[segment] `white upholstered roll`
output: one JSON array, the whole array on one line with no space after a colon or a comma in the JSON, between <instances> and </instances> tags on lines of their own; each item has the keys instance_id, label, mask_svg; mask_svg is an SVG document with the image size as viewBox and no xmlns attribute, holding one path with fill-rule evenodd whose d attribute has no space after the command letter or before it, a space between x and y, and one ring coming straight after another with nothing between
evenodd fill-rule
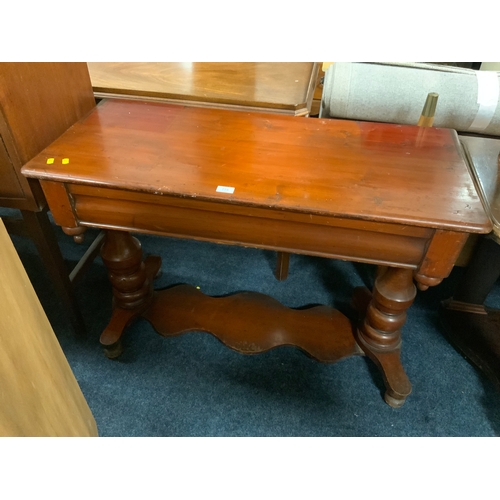
<instances>
[{"instance_id":1,"label":"white upholstered roll","mask_svg":"<svg viewBox=\"0 0 500 500\"><path fill-rule=\"evenodd\" d=\"M500 105L499 107L500 72L488 71L478 71L461 68L423 63L335 63L326 70L320 116L406 124L417 124L429 92L437 92L439 96L434 122L435 127L451 128L464 132L472 132L480 134L500 136Z\"/></svg>"}]
</instances>

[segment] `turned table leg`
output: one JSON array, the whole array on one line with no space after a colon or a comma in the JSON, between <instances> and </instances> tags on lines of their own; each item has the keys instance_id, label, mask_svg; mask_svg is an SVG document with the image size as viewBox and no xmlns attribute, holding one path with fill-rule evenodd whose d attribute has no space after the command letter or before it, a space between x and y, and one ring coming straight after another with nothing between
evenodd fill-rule
<instances>
[{"instance_id":1,"label":"turned table leg","mask_svg":"<svg viewBox=\"0 0 500 500\"><path fill-rule=\"evenodd\" d=\"M153 280L161 265L160 257L150 256L143 262L142 257L141 243L127 232L107 230L105 240L101 250L101 257L108 270L108 275L112 285L113 293L113 308L112 317L108 325L102 334L100 340L105 349L105 353L110 359L118 356L122 353L121 337L126 326L145 311L150 304L153 296Z\"/></svg>"},{"instance_id":2,"label":"turned table leg","mask_svg":"<svg viewBox=\"0 0 500 500\"><path fill-rule=\"evenodd\" d=\"M411 392L411 385L400 361L401 329L406 320L406 311L410 306L415 298L416 292L411 270L387 267L379 269L371 298L368 304L363 322L358 329L357 336L358 343L368 357L373 360L382 372L386 389L384 399L391 407L400 407Z\"/></svg>"}]
</instances>

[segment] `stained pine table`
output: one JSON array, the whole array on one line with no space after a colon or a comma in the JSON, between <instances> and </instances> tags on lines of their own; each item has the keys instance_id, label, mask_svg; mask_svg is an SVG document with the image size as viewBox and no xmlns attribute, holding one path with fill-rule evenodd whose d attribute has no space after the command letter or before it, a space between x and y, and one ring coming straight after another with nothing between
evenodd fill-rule
<instances>
[{"instance_id":1,"label":"stained pine table","mask_svg":"<svg viewBox=\"0 0 500 500\"><path fill-rule=\"evenodd\" d=\"M281 345L296 345L321 362L332 362L353 355L368 355L382 372L386 387L385 400L390 406L401 407L412 388L400 360L401 330L418 288L424 290L448 276L469 233L488 233L491 229L454 130L338 120L327 120L109 99L100 105L22 168L25 175L40 180L55 220L67 234L79 235L88 227L102 228L107 232L101 254L113 287L114 308L110 322L100 337L109 357L120 355L123 330L135 317L147 318L159 334L166 336L194 330L210 332L234 350L254 354ZM375 264L379 266L373 290L356 289L352 298L360 317L350 318L327 306L291 310L270 297L252 291L220 298L208 297L189 284L154 292L153 279L161 265L159 256L143 260L140 242L130 232L188 238Z\"/></svg>"}]
</instances>

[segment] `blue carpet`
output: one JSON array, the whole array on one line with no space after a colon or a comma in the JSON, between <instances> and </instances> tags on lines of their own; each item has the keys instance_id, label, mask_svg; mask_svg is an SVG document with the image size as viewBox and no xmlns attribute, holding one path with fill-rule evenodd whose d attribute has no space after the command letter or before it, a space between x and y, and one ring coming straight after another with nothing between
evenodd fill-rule
<instances>
[{"instance_id":1,"label":"blue carpet","mask_svg":"<svg viewBox=\"0 0 500 500\"><path fill-rule=\"evenodd\" d=\"M28 239L12 236L13 241L95 418L101 436L484 436L498 436L500 432L500 393L446 341L438 317L438 302L451 295L463 270L458 268L439 286L418 294L403 330L402 362L413 385L413 391L402 408L393 410L383 402L383 383L378 371L367 358L355 357L333 364L318 363L293 347L281 347L262 354L246 356L230 350L209 334L195 332L167 339L159 336L145 320L139 320L129 327L124 338L125 353L117 360L108 360L102 352L98 339L109 318L111 307L111 291L104 266L98 257L76 288L78 300L87 322L88 337L80 340L74 336L46 276L33 243ZM214 296L248 290L269 294L287 306L294 307L323 303L347 312L352 287L362 285L372 286L374 266L295 255L291 257L289 278L282 283L274 279L275 253L255 249L170 238L139 235L144 252L163 256L162 276L155 281L157 289L181 282L200 286L202 292ZM78 245L54 227L70 269L85 251L86 245ZM488 305L500 308L500 288L498 284L488 299ZM87 243L97 232L88 230ZM0 216L12 212L1 209Z\"/></svg>"}]
</instances>

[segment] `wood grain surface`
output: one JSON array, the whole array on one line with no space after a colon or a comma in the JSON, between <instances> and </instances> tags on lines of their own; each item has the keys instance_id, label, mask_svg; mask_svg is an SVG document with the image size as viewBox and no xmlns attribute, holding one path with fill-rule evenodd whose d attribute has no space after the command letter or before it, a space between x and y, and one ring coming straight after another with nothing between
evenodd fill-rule
<instances>
[{"instance_id":1,"label":"wood grain surface","mask_svg":"<svg viewBox=\"0 0 500 500\"><path fill-rule=\"evenodd\" d=\"M143 99L155 99L179 101L188 101L254 108L267 108L278 111L287 111L293 114L305 114L310 110L319 68L318 63L282 63L222 62L208 63L186 62L167 63L129 62L110 63L104 62L89 62L88 66L94 91L97 97L133 97Z\"/></svg>"},{"instance_id":2,"label":"wood grain surface","mask_svg":"<svg viewBox=\"0 0 500 500\"><path fill-rule=\"evenodd\" d=\"M450 272L469 232L488 233L492 225L485 213L455 130L340 120L319 119L122 100L106 100L87 118L79 122L23 168L24 175L40 179L56 222L69 228L92 226L104 228L106 235L101 254L113 287L114 306L111 319L100 340L109 357L120 356L122 331L138 316L146 317L162 335L174 335L193 328L211 332L226 344L242 352L260 352L284 343L296 345L325 361L359 354L358 345L380 370L386 386L385 401L394 408L402 405L412 388L400 361L401 329L415 294L415 280L421 290L439 284ZM266 297L242 294L223 300L200 296L191 286L187 295L179 288L153 293L153 277L159 268L160 258L142 260L141 244L130 232L143 232L371 263L381 265L371 296L365 293L366 312L358 307L363 323L355 332L344 318L329 311L314 318L284 309ZM280 325L296 325L298 316L313 329L319 327L327 335L339 328L340 338L325 343L322 334L311 350L308 332L286 327L286 335ZM266 318L261 331L253 336L246 333L249 318ZM190 304L175 320L162 302Z\"/></svg>"},{"instance_id":3,"label":"wood grain surface","mask_svg":"<svg viewBox=\"0 0 500 500\"><path fill-rule=\"evenodd\" d=\"M339 120L327 120L187 107L155 103L111 100L103 102L85 119L76 124L22 169L28 177L102 187L108 187L165 196L172 196L242 205L313 214L480 233L489 232L492 225L485 213L454 130ZM48 158L54 158L54 164L47 164ZM232 192L220 192L221 186Z\"/></svg>"},{"instance_id":4,"label":"wood grain surface","mask_svg":"<svg viewBox=\"0 0 500 500\"><path fill-rule=\"evenodd\" d=\"M212 334L227 346L243 354L256 354L284 345L292 345L300 348L318 361L333 363L347 357L364 354L354 340L355 328L349 319L339 311L327 306L317 306L300 309L290 309L268 296L254 292L247 292L221 297L210 297L190 285L178 285L155 295L152 305L143 315L163 337L178 335L192 331L204 331ZM228 321L227 310L234 312L233 321Z\"/></svg>"},{"instance_id":5,"label":"wood grain surface","mask_svg":"<svg viewBox=\"0 0 500 500\"><path fill-rule=\"evenodd\" d=\"M468 158L478 186L478 190L481 195L488 213L494 225L493 229L496 235L500 236L500 180L499 176L500 164L500 140L498 139L468 136L460 136L460 141L464 147L466 154Z\"/></svg>"},{"instance_id":6,"label":"wood grain surface","mask_svg":"<svg viewBox=\"0 0 500 500\"><path fill-rule=\"evenodd\" d=\"M2 62L0 69L0 206L36 211L45 206L45 199L38 183L28 181L20 172L22 165L32 158L58 137L80 118L96 106L86 63L28 63Z\"/></svg>"},{"instance_id":7,"label":"wood grain surface","mask_svg":"<svg viewBox=\"0 0 500 500\"><path fill-rule=\"evenodd\" d=\"M33 288L1 220L0 221L0 247L2 257L0 263L0 436L97 436L97 429L95 421Z\"/></svg>"}]
</instances>

